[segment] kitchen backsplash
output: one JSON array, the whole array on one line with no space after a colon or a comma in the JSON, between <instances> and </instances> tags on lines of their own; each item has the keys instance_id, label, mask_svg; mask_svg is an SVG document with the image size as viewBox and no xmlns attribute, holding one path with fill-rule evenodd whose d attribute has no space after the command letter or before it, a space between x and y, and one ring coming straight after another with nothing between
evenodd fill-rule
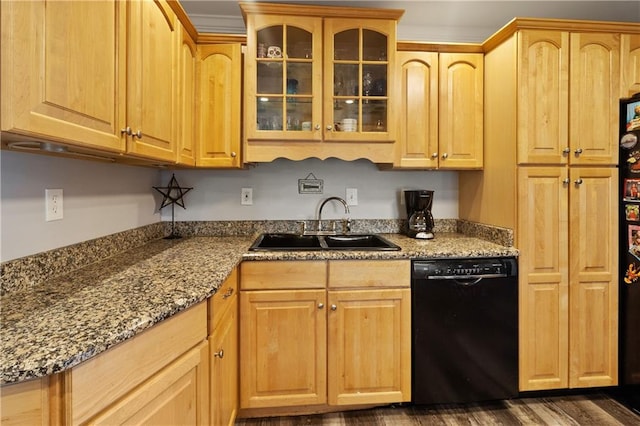
<instances>
[{"instance_id":1,"label":"kitchen backsplash","mask_svg":"<svg viewBox=\"0 0 640 426\"><path fill-rule=\"evenodd\" d=\"M171 222L160 222L155 224L149 225L72 245L8 261L0 264L0 295L42 284L53 277L74 271L95 262L112 256L122 251L129 250L171 233ZM275 220L277 221L197 221L175 222L176 232L184 237L201 236L252 236L264 232L298 232L302 229L299 221ZM458 232L506 246L513 246L513 231L506 229L454 219L436 219L434 231L443 233ZM406 219L356 219L351 222L351 233L402 233L406 225ZM317 224L309 220L307 225L311 230Z\"/></svg>"}]
</instances>

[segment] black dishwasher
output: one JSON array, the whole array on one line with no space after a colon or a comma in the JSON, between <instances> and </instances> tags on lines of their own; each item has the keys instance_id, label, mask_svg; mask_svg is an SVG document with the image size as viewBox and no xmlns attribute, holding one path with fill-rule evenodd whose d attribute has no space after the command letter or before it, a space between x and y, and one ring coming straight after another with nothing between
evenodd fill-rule
<instances>
[{"instance_id":1,"label":"black dishwasher","mask_svg":"<svg viewBox=\"0 0 640 426\"><path fill-rule=\"evenodd\" d=\"M415 404L463 403L512 398L518 396L518 298L517 259L510 258L481 258L413 260L412 265L412 399Z\"/></svg>"}]
</instances>

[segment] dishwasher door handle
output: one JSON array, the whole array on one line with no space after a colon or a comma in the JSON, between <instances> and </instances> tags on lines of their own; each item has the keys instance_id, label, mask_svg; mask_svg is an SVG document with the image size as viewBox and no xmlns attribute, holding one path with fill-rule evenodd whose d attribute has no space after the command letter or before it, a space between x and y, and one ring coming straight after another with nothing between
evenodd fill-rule
<instances>
[{"instance_id":1,"label":"dishwasher door handle","mask_svg":"<svg viewBox=\"0 0 640 426\"><path fill-rule=\"evenodd\" d=\"M480 280L484 278L504 278L510 276L507 274L487 274L483 275L430 275L425 278L428 280L462 280L460 279L469 280Z\"/></svg>"}]
</instances>

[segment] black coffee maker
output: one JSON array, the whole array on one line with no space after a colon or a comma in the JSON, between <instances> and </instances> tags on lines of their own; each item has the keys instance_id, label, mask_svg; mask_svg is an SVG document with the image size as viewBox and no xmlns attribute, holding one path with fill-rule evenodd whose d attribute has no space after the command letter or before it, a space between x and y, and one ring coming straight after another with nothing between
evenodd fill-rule
<instances>
[{"instance_id":1,"label":"black coffee maker","mask_svg":"<svg viewBox=\"0 0 640 426\"><path fill-rule=\"evenodd\" d=\"M408 222L407 227L407 235L413 238L422 239L434 239L433 231L434 225L434 220L431 211L434 191L430 190L409 190L404 192L405 202L407 213Z\"/></svg>"}]
</instances>

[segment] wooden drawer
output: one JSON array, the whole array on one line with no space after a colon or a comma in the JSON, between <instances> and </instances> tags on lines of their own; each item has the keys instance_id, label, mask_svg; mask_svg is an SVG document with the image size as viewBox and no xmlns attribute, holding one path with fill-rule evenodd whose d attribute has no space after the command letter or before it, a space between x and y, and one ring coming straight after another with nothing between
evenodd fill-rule
<instances>
[{"instance_id":1,"label":"wooden drawer","mask_svg":"<svg viewBox=\"0 0 640 426\"><path fill-rule=\"evenodd\" d=\"M218 325L220 320L228 308L228 307L237 302L238 278L238 269L234 268L230 275L224 282L213 296L209 299L208 322L208 335L211 335L213 331Z\"/></svg>"},{"instance_id":2,"label":"wooden drawer","mask_svg":"<svg viewBox=\"0 0 640 426\"><path fill-rule=\"evenodd\" d=\"M284 289L326 288L327 264L325 261L246 261L241 264L240 277L240 285L242 290Z\"/></svg>"},{"instance_id":3,"label":"wooden drawer","mask_svg":"<svg viewBox=\"0 0 640 426\"><path fill-rule=\"evenodd\" d=\"M126 394L202 341L207 338L207 304L203 302L153 327L132 339L116 346L66 372L67 395L70 404L66 423L73 424L83 423L112 404Z\"/></svg>"},{"instance_id":4,"label":"wooden drawer","mask_svg":"<svg viewBox=\"0 0 640 426\"><path fill-rule=\"evenodd\" d=\"M395 287L410 287L410 278L411 264L410 260L338 260L334 261L330 261L328 269L329 279L328 288L344 288Z\"/></svg>"}]
</instances>

